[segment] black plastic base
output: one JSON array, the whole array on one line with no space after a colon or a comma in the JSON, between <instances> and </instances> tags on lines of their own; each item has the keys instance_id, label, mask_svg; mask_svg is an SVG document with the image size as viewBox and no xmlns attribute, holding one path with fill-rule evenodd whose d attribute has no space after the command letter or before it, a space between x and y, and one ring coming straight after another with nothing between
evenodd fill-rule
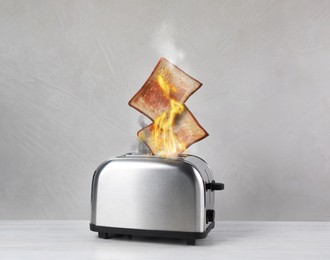
<instances>
[{"instance_id":1,"label":"black plastic base","mask_svg":"<svg viewBox=\"0 0 330 260\"><path fill-rule=\"evenodd\" d=\"M118 228L102 226L98 226L90 223L90 230L98 232L98 237L100 238L107 239L119 235L141 236L154 237L173 238L186 240L187 245L195 245L195 239L201 239L205 238L210 231L214 228L215 224L213 221L208 227L205 232L188 232L172 231L152 230L138 229Z\"/></svg>"}]
</instances>

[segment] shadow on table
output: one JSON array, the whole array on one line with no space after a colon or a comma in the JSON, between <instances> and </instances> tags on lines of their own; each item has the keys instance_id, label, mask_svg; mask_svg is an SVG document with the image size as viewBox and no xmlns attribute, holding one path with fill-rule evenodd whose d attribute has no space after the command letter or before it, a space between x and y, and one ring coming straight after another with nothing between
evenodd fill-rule
<instances>
[{"instance_id":1,"label":"shadow on table","mask_svg":"<svg viewBox=\"0 0 330 260\"><path fill-rule=\"evenodd\" d=\"M233 242L239 240L248 240L251 236L255 236L255 234L261 232L257 228L249 227L235 223L231 224L227 224L221 227L219 223L219 227L211 231L206 238L202 239L196 239L196 246L208 246L219 245L224 243ZM186 240L182 239L169 238L153 237L136 236L124 235L118 235L104 240L109 240L110 243L111 240L120 241L127 241L127 243L131 242L159 244L176 245L181 246L186 244ZM97 237L97 239L103 239L101 238Z\"/></svg>"},{"instance_id":2,"label":"shadow on table","mask_svg":"<svg viewBox=\"0 0 330 260\"><path fill-rule=\"evenodd\" d=\"M110 238L104 240L109 240L107 241L111 242L111 240L118 241L126 241L127 243L132 242L144 243L163 244L179 245L181 246L186 244L186 241L182 239L169 238L151 237L140 236L122 235L117 235ZM103 239L101 238L95 237L98 239ZM197 241L196 245L198 243Z\"/></svg>"},{"instance_id":3,"label":"shadow on table","mask_svg":"<svg viewBox=\"0 0 330 260\"><path fill-rule=\"evenodd\" d=\"M220 222L217 228L209 233L208 237L206 239L200 240L200 244L205 246L210 245L217 245L238 241L245 241L250 239L260 232L262 232L261 229L256 226L252 225L248 225L244 222L240 223L238 222L234 222L232 223L228 222L224 225L222 227Z\"/></svg>"}]
</instances>

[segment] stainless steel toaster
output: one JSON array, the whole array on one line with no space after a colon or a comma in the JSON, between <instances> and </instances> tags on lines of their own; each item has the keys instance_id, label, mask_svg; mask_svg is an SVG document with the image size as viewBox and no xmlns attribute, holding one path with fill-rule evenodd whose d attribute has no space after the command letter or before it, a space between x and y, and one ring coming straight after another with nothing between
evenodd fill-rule
<instances>
[{"instance_id":1,"label":"stainless steel toaster","mask_svg":"<svg viewBox=\"0 0 330 260\"><path fill-rule=\"evenodd\" d=\"M116 235L124 235L177 238L185 239L188 244L195 245L195 239L205 238L210 231L215 226L214 191L224 189L224 184L215 182L212 172L205 161L196 156L184 155L174 159L169 159L130 153L103 162L96 170L93 175L91 195L91 215L90 230L98 232L99 238L109 238Z\"/></svg>"}]
</instances>

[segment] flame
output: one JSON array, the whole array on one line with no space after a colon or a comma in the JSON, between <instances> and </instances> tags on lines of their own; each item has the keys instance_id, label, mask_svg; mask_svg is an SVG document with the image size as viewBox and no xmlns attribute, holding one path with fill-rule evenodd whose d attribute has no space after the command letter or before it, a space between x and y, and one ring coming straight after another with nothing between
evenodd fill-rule
<instances>
[{"instance_id":1,"label":"flame","mask_svg":"<svg viewBox=\"0 0 330 260\"><path fill-rule=\"evenodd\" d=\"M171 93L175 93L177 90L175 86L168 84L162 75L157 75L157 81L165 97L169 99L170 105L170 109L164 112L157 117L154 121L154 131L152 132L152 136L153 144L156 148L156 150L161 151L157 155L164 157L173 157L177 156L179 152L186 149L186 144L178 142L177 138L174 131L175 118L184 111L185 108L183 104L172 98L171 97Z\"/></svg>"}]
</instances>

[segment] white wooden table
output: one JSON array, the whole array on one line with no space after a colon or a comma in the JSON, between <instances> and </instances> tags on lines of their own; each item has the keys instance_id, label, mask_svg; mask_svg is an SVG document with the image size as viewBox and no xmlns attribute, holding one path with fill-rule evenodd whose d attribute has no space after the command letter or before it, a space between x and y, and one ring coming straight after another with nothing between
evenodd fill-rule
<instances>
[{"instance_id":1,"label":"white wooden table","mask_svg":"<svg viewBox=\"0 0 330 260\"><path fill-rule=\"evenodd\" d=\"M312 260L319 259L330 260L330 222L217 222L215 227L206 239L197 240L195 246L187 246L184 241L178 240L149 238L123 237L105 240L97 238L97 233L89 231L89 221L0 221L0 260L16 259L33 260L40 259L45 260L58 259L62 260L67 259L164 259L242 259L260 259L264 260L277 259L305 259Z\"/></svg>"}]
</instances>

